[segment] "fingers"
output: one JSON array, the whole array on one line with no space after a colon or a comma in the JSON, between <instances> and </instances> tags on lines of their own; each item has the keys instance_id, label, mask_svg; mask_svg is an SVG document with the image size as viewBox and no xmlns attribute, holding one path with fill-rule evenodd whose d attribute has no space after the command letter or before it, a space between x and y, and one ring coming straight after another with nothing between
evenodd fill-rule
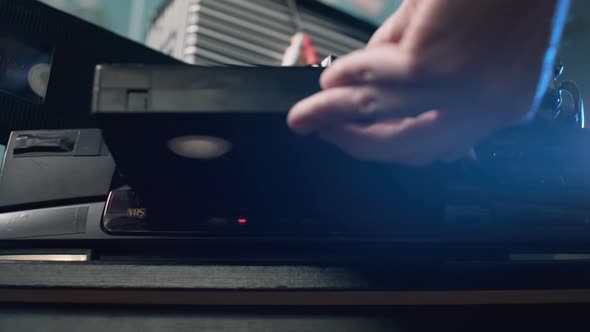
<instances>
[{"instance_id":1,"label":"fingers","mask_svg":"<svg viewBox=\"0 0 590 332\"><path fill-rule=\"evenodd\" d=\"M463 153L455 152L450 156L447 152L451 150L456 151L469 151L468 143L472 143L479 137L470 137L472 133L468 131L463 131L464 124L458 122L448 112L434 110L422 114L418 117L385 121L373 125L365 126L354 124L347 124L333 127L320 132L320 137L336 145L347 153L356 158L366 160L393 162L415 166L422 166L440 160L454 160L461 157Z\"/></svg>"},{"instance_id":2,"label":"fingers","mask_svg":"<svg viewBox=\"0 0 590 332\"><path fill-rule=\"evenodd\" d=\"M370 125L366 125L351 123L347 123L320 130L317 135L324 140L336 145L345 152L358 159L384 161L390 159L389 152L383 146L389 145L388 140L392 137L400 133L398 132L407 125L407 121L413 121L408 117L407 119L395 119Z\"/></svg>"},{"instance_id":3,"label":"fingers","mask_svg":"<svg viewBox=\"0 0 590 332\"><path fill-rule=\"evenodd\" d=\"M324 71L320 81L322 88L327 89L340 86L367 84L398 85L408 84L417 78L413 74L411 65L412 59L396 45L381 45L376 47L360 50L352 53L335 61L333 65Z\"/></svg>"},{"instance_id":4,"label":"fingers","mask_svg":"<svg viewBox=\"0 0 590 332\"><path fill-rule=\"evenodd\" d=\"M425 102L428 98L423 98L423 94L411 93L399 93L394 89L384 86L367 86L338 87L322 91L296 104L289 113L287 121L289 126L298 134L307 135L326 127L332 127L336 124L341 124L346 122L365 121L375 122L375 121L394 117L399 118L416 115L427 109Z\"/></svg>"},{"instance_id":5,"label":"fingers","mask_svg":"<svg viewBox=\"0 0 590 332\"><path fill-rule=\"evenodd\" d=\"M412 13L415 6L414 1L404 1L395 13L389 17L373 35L367 46L369 48L388 43L397 43L402 39L405 29L409 25Z\"/></svg>"}]
</instances>

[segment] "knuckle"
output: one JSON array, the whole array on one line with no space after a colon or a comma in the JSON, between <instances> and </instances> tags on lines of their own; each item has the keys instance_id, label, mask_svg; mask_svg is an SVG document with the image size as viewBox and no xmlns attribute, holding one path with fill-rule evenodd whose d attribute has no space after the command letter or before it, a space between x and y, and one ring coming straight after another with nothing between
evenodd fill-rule
<instances>
[{"instance_id":1,"label":"knuckle","mask_svg":"<svg viewBox=\"0 0 590 332\"><path fill-rule=\"evenodd\" d=\"M350 81L357 83L361 83L370 84L376 81L377 77L375 71L371 67L370 63L357 63L344 67L344 64L337 62L336 61L333 68L341 68L340 72L347 73L343 76L347 76Z\"/></svg>"},{"instance_id":2,"label":"knuckle","mask_svg":"<svg viewBox=\"0 0 590 332\"><path fill-rule=\"evenodd\" d=\"M358 81L363 83L370 84L375 82L376 80L376 75L374 71L370 67L366 66L361 66L357 71L356 78L357 76Z\"/></svg>"},{"instance_id":3,"label":"knuckle","mask_svg":"<svg viewBox=\"0 0 590 332\"><path fill-rule=\"evenodd\" d=\"M360 114L366 116L371 116L375 114L379 111L378 99L377 94L373 91L369 89L360 89L357 93L356 100L355 102Z\"/></svg>"}]
</instances>

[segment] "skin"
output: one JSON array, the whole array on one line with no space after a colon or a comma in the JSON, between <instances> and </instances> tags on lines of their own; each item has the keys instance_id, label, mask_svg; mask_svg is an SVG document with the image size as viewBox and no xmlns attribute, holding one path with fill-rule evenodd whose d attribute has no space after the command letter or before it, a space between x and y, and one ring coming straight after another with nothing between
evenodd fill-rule
<instances>
[{"instance_id":1,"label":"skin","mask_svg":"<svg viewBox=\"0 0 590 332\"><path fill-rule=\"evenodd\" d=\"M438 161L451 161L461 158L477 143L499 129L517 124L528 116L540 91L546 88L547 63L552 59L558 40L561 23L554 24L555 10L568 4L566 0L407 0L376 32L367 47L339 59L322 74L321 81L322 91L300 102L290 111L287 121L292 130L301 135L317 135L359 159L415 165L423 165Z\"/></svg>"}]
</instances>

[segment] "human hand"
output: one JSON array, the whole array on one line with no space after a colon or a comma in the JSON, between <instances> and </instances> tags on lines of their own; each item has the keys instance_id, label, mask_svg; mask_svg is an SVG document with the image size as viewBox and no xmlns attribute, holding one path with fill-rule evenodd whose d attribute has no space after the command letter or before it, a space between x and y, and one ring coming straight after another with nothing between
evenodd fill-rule
<instances>
[{"instance_id":1,"label":"human hand","mask_svg":"<svg viewBox=\"0 0 590 332\"><path fill-rule=\"evenodd\" d=\"M472 146L498 129L518 123L526 116L546 84L549 71L561 28L552 21L557 8L567 7L567 0L406 0L398 11L376 32L366 49L355 52L336 61L321 77L322 91L298 103L289 113L288 124L295 132L303 135L316 134L359 159L393 162L415 165L423 165L439 160L450 161L462 157Z\"/></svg>"}]
</instances>

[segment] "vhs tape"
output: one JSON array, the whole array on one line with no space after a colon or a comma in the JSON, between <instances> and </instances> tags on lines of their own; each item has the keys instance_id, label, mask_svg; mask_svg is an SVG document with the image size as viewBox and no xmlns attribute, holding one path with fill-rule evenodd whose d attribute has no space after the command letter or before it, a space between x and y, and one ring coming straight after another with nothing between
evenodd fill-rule
<instances>
[{"instance_id":1,"label":"vhs tape","mask_svg":"<svg viewBox=\"0 0 590 332\"><path fill-rule=\"evenodd\" d=\"M355 160L333 146L314 138L296 136L286 125L286 114L295 103L319 90L319 79L323 68L256 67L206 67L185 65L161 66L119 66L100 66L97 70L93 104L94 114L118 166L150 211L150 215L161 223L170 223L174 220L195 225L209 223L216 220L246 220L251 233L290 231L297 223L311 232L326 234L333 232L398 232L402 228L422 222L437 223L442 220L444 184L437 173L442 168L414 169Z\"/></svg>"},{"instance_id":2,"label":"vhs tape","mask_svg":"<svg viewBox=\"0 0 590 332\"><path fill-rule=\"evenodd\" d=\"M144 203L151 220L158 221L143 228L147 232L157 230L197 230L217 226L222 219L235 224L244 219L244 225L231 229L241 235L300 232L324 236L409 239L426 236L437 241L457 236L474 241L492 240L489 234L514 234L534 240L535 234L546 234L548 224L561 232L572 226L583 230L589 212L587 194L590 190L589 155L590 134L584 129L533 124L498 133L475 148L474 158L450 165L436 164L426 168L413 168L354 160L333 146L313 137L298 137L286 126L286 115L293 104L320 89L318 81L323 68L249 67L209 67L182 65L160 66L106 65L98 67L95 83L93 106L94 115L117 164ZM104 227L115 233L119 221L112 219ZM124 219L124 227L131 227Z\"/></svg>"}]
</instances>

